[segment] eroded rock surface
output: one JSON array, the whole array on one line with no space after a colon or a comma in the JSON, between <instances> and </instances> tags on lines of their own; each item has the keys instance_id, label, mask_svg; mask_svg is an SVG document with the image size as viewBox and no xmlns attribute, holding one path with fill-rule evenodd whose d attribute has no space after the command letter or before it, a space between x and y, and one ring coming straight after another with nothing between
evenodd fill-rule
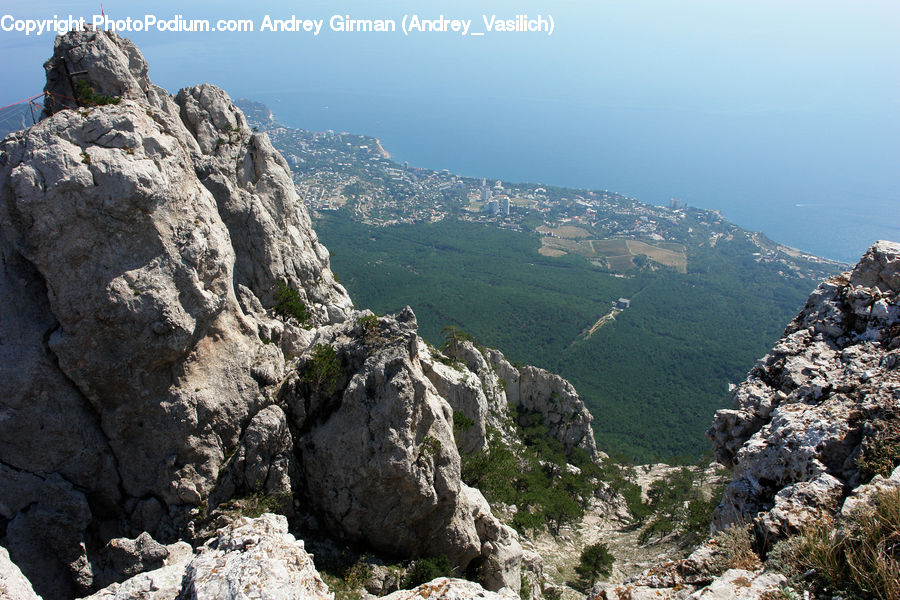
<instances>
[{"instance_id":1,"label":"eroded rock surface","mask_svg":"<svg viewBox=\"0 0 900 600\"><path fill-rule=\"evenodd\" d=\"M719 461L733 468L733 478L715 515L713 526L720 530L735 522L755 522L760 538L772 541L818 519L839 513L846 497L873 474L860 466L883 438L900 432L900 279L900 244L879 241L867 252L851 273L833 277L820 285L769 355L763 358L733 393L734 408L717 411L713 427L708 431Z\"/></svg>"},{"instance_id":2,"label":"eroded rock surface","mask_svg":"<svg viewBox=\"0 0 900 600\"><path fill-rule=\"evenodd\" d=\"M508 590L501 590L497 592L487 591L476 583L462 579L448 578L438 578L427 583L421 585L411 590L403 590L384 596L384 600L464 600L473 599L496 600L516 600L518 596Z\"/></svg>"}]
</instances>

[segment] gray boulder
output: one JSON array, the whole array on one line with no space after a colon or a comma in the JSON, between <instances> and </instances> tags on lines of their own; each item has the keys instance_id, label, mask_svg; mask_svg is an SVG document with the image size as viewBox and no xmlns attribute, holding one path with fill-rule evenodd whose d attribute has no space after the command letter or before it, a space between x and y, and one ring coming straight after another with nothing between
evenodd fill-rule
<instances>
[{"instance_id":1,"label":"gray boulder","mask_svg":"<svg viewBox=\"0 0 900 600\"><path fill-rule=\"evenodd\" d=\"M303 544L288 533L287 520L281 515L265 514L256 519L241 518L230 525L217 531L215 536L202 547L187 567L182 591L179 597L188 600L236 600L250 597L265 600L333 600L333 595L322 580Z\"/></svg>"}]
</instances>

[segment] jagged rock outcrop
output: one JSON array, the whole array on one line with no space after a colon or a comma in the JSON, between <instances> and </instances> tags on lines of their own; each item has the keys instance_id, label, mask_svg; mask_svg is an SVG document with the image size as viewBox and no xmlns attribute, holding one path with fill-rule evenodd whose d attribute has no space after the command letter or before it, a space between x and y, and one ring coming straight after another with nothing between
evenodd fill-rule
<instances>
[{"instance_id":1,"label":"jagged rock outcrop","mask_svg":"<svg viewBox=\"0 0 900 600\"><path fill-rule=\"evenodd\" d=\"M434 358L429 359L429 377L439 389L446 390L445 396L455 411L461 413L475 425L463 431L461 437L466 448L480 449L486 445L485 430L488 425L502 432L506 429L505 419L509 416L508 404L517 409L522 425L535 414L546 425L549 435L559 441L568 453L579 447L594 461L599 457L591 424L593 418L571 383L556 375L536 367L528 366L518 369L509 363L500 351L478 347L469 341L453 341L446 349L447 354L465 368L454 373L454 369L441 364ZM482 385L475 384L471 374L475 374Z\"/></svg>"},{"instance_id":2,"label":"jagged rock outcrop","mask_svg":"<svg viewBox=\"0 0 900 600\"><path fill-rule=\"evenodd\" d=\"M733 469L733 478L714 517L713 527L720 530L735 522L755 522L759 537L770 543L812 521L839 513L846 497L870 476L862 464L877 454L879 444L900 442L900 278L900 244L879 241L867 252L852 272L831 278L819 286L769 355L762 359L733 393L734 408L716 412L715 423L708 433L719 461Z\"/></svg>"},{"instance_id":3,"label":"jagged rock outcrop","mask_svg":"<svg viewBox=\"0 0 900 600\"><path fill-rule=\"evenodd\" d=\"M403 590L384 596L384 600L468 600L473 599L496 600L517 600L518 596L506 589L495 592L487 591L476 583L462 579L448 578L438 578L410 590Z\"/></svg>"},{"instance_id":4,"label":"jagged rock outcrop","mask_svg":"<svg viewBox=\"0 0 900 600\"><path fill-rule=\"evenodd\" d=\"M90 600L172 600L178 597L183 587L186 568L194 556L191 546L184 542L177 542L166 547L167 556L162 567L135 575L121 582L114 582L86 598Z\"/></svg>"},{"instance_id":5,"label":"jagged rock outcrop","mask_svg":"<svg viewBox=\"0 0 900 600\"><path fill-rule=\"evenodd\" d=\"M509 402L546 420L551 434L569 450L579 447L596 457L589 415L569 383L536 368L514 369L499 352L466 347L459 366L444 365L417 335L415 316L409 308L393 318L357 312L329 269L328 251L318 242L285 163L264 134L255 134L225 92L209 84L186 88L173 97L150 81L146 62L132 42L111 33L88 30L61 35L46 66L49 99L41 122L0 142L0 533L0 542L46 600L85 595L114 580L98 597L169 596L186 564L183 550L173 557L171 543L182 538L200 544L210 535L216 509L240 505L241 498L278 498L284 510L314 514L331 535L400 557L447 555L461 571L476 564L486 588L519 590L523 552L516 533L495 518L481 493L462 484L453 411L466 415L476 425L457 442L468 453L484 447L488 425L503 429ZM222 594L228 585L196 558L188 572L193 596ZM231 556L218 545L205 550L214 564L226 561L236 573L258 568Z\"/></svg>"},{"instance_id":6,"label":"jagged rock outcrop","mask_svg":"<svg viewBox=\"0 0 900 600\"><path fill-rule=\"evenodd\" d=\"M395 316L379 317L366 313L356 320L318 329L308 351L302 356L297 376L284 388L289 417L297 435L304 492L335 536L366 543L383 552L409 556L446 555L454 566L464 570L474 559L484 560L484 583L493 590L505 586L518 589L521 551L515 532L497 522L482 495L461 483L460 458L454 439L452 410L423 372L415 315L408 307ZM334 370L329 378L321 372L333 350Z\"/></svg>"},{"instance_id":7,"label":"jagged rock outcrop","mask_svg":"<svg viewBox=\"0 0 900 600\"><path fill-rule=\"evenodd\" d=\"M135 576L120 584L114 584L90 596L90 600L136 600L141 599L164 600L224 600L250 597L273 600L332 600L333 596L316 570L311 557L305 550L303 542L295 539L288 531L287 520L281 515L265 514L255 519L241 518L221 529L194 554L185 543L172 548L171 558L164 567Z\"/></svg>"}]
</instances>

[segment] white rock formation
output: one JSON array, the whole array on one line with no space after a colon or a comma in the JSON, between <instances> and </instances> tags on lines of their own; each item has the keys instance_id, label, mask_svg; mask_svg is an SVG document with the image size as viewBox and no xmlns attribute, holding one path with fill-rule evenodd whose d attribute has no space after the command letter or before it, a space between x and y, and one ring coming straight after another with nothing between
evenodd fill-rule
<instances>
[{"instance_id":1,"label":"white rock formation","mask_svg":"<svg viewBox=\"0 0 900 600\"><path fill-rule=\"evenodd\" d=\"M5 548L0 547L0 598L7 600L40 600L29 582L14 563L10 560L9 555Z\"/></svg>"},{"instance_id":2,"label":"white rock formation","mask_svg":"<svg viewBox=\"0 0 900 600\"><path fill-rule=\"evenodd\" d=\"M462 579L448 578L438 578L410 590L401 590L383 597L384 600L468 600L473 599L496 600L518 600L518 595L507 589L502 589L498 592L487 591L476 583Z\"/></svg>"},{"instance_id":3,"label":"white rock formation","mask_svg":"<svg viewBox=\"0 0 900 600\"><path fill-rule=\"evenodd\" d=\"M722 529L734 522L753 521L761 538L772 541L826 515L836 515L845 499L867 476L859 469L859 460L900 418L900 282L900 244L878 242L869 249L851 273L832 278L820 285L769 355L762 359L733 394L734 408L717 411L713 427L708 431L719 461L733 468L733 482L728 486L714 519L714 528Z\"/></svg>"},{"instance_id":4,"label":"white rock formation","mask_svg":"<svg viewBox=\"0 0 900 600\"><path fill-rule=\"evenodd\" d=\"M281 515L265 514L255 519L241 518L216 532L214 536L193 555L188 544L181 543L171 548L169 559L165 567L137 575L120 584L114 584L90 596L87 600L234 600L246 598L257 598L261 600L333 600L333 595L322 580L303 544L288 533L287 520Z\"/></svg>"}]
</instances>

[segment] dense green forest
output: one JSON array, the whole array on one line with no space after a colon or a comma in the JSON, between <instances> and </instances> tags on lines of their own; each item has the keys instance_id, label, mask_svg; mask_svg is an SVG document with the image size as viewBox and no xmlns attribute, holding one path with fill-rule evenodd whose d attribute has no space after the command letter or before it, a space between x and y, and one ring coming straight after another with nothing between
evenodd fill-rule
<instances>
[{"instance_id":1,"label":"dense green forest","mask_svg":"<svg viewBox=\"0 0 900 600\"><path fill-rule=\"evenodd\" d=\"M358 306L384 314L411 305L417 315L422 337L437 345L442 327L453 324L475 336L482 344L501 349L511 361L544 367L571 380L595 417L594 428L601 448L642 461L697 455L709 447L703 435L715 409L728 405L727 383L741 381L757 359L765 354L804 303L814 284L780 275L774 267L758 264L752 255L756 247L739 237L715 245L688 248L688 273L645 269L626 277L604 272L578 256L544 257L537 252L540 242L536 235L503 230L496 227L451 220L435 223L375 228L332 213L315 222L320 239L333 253L332 266ZM631 299L631 305L587 338L584 333L622 297Z\"/></svg>"}]
</instances>

